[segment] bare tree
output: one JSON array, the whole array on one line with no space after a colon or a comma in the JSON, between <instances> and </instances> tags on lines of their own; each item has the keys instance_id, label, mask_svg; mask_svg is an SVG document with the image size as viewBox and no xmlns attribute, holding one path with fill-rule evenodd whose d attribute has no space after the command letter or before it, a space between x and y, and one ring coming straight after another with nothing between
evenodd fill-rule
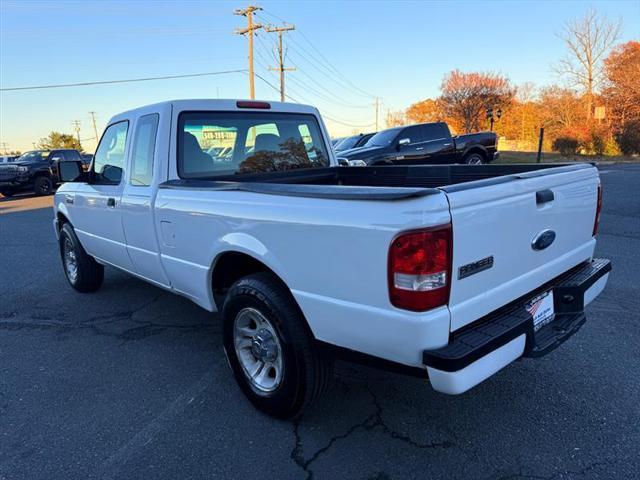
<instances>
[{"instance_id":1,"label":"bare tree","mask_svg":"<svg viewBox=\"0 0 640 480\"><path fill-rule=\"evenodd\" d=\"M605 17L598 14L596 10L590 8L584 17L566 23L563 30L559 35L566 45L569 51L567 56L558 63L555 67L556 72L567 80L569 86L582 89L586 97L587 105L587 118L591 120L593 112L594 93L603 80L603 59L618 38L621 26L621 21L611 22Z\"/></svg>"}]
</instances>

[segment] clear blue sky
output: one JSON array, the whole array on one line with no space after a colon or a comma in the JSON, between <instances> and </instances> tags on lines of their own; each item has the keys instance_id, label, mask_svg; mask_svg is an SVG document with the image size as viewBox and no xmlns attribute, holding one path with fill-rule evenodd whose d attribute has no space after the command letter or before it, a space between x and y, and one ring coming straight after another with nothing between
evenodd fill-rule
<instances>
[{"instance_id":1,"label":"clear blue sky","mask_svg":"<svg viewBox=\"0 0 640 480\"><path fill-rule=\"evenodd\" d=\"M382 98L380 118L383 125L387 109L397 110L423 98L437 96L443 75L453 69L501 72L517 84L530 80L540 85L558 82L549 66L564 55L564 47L555 34L566 21L582 15L591 5L611 19L623 18L621 42L640 38L640 1L556 1L364 2L324 1L266 1L256 3L265 8L257 21L279 23L281 18L296 25L298 30L284 37L289 45L288 60L300 70L288 74L288 93L298 100L317 105L326 116L329 129L336 135L351 133L355 125L370 125L374 120L373 99L355 89L323 63L314 47L345 77L364 91ZM232 33L235 28L245 24L244 18L232 15L235 8L248 6L248 2L204 1L0 1L0 83L2 88L184 74L247 68L247 39ZM45 90L0 92L0 142L6 142L9 149L28 149L51 130L73 133L71 120L81 120L81 136L88 151L95 146L88 111L96 110L99 130L117 112L149 103L176 98L248 98L248 79L244 73L219 76ZM271 49L275 34L259 34L256 71L276 86L279 80L264 68L268 60L275 66ZM277 100L278 93L256 78L256 97Z\"/></svg>"}]
</instances>

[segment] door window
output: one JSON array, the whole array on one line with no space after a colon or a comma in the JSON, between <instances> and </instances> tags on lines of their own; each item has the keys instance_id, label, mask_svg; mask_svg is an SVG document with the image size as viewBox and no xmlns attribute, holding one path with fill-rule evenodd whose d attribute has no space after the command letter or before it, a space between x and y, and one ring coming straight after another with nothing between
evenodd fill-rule
<instances>
[{"instance_id":1,"label":"door window","mask_svg":"<svg viewBox=\"0 0 640 480\"><path fill-rule=\"evenodd\" d=\"M410 140L409 144L413 144L425 141L424 131L420 125L415 126L407 127L398 138L401 139L407 138Z\"/></svg>"},{"instance_id":2,"label":"door window","mask_svg":"<svg viewBox=\"0 0 640 480\"><path fill-rule=\"evenodd\" d=\"M64 156L67 161L81 161L81 158L79 154L76 150L68 150L64 151Z\"/></svg>"},{"instance_id":3,"label":"door window","mask_svg":"<svg viewBox=\"0 0 640 480\"><path fill-rule=\"evenodd\" d=\"M125 149L128 127L128 120L110 125L105 131L102 137L94 158L94 183L109 184L119 184L121 180L122 174L124 167Z\"/></svg>"},{"instance_id":4,"label":"door window","mask_svg":"<svg viewBox=\"0 0 640 480\"><path fill-rule=\"evenodd\" d=\"M442 129L440 128L440 124L436 123L427 124L423 125L424 130L425 132L425 136L427 140L437 140L445 138Z\"/></svg>"},{"instance_id":5,"label":"door window","mask_svg":"<svg viewBox=\"0 0 640 480\"><path fill-rule=\"evenodd\" d=\"M130 184L136 186L147 186L151 184L153 177L153 162L155 150L156 137L159 119L159 114L150 114L140 117L136 124L133 142L130 180Z\"/></svg>"}]
</instances>

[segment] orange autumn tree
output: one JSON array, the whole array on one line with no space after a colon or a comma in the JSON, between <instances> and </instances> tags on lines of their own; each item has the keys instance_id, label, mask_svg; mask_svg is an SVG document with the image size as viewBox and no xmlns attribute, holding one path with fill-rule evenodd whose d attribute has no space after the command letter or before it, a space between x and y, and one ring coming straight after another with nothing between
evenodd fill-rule
<instances>
[{"instance_id":1,"label":"orange autumn tree","mask_svg":"<svg viewBox=\"0 0 640 480\"><path fill-rule=\"evenodd\" d=\"M465 73L455 69L444 77L441 87L442 94L439 100L442 106L444 115L460 122L462 128L466 133L481 130L486 124L486 109L491 108L495 109L505 107L510 104L515 94L515 88L511 86L509 79L498 74L489 72L485 73L479 72Z\"/></svg>"},{"instance_id":2,"label":"orange autumn tree","mask_svg":"<svg viewBox=\"0 0 640 480\"><path fill-rule=\"evenodd\" d=\"M640 41L630 41L614 49L605 61L605 68L606 80L602 95L607 111L607 120L610 124L622 151L627 154L640 153Z\"/></svg>"}]
</instances>

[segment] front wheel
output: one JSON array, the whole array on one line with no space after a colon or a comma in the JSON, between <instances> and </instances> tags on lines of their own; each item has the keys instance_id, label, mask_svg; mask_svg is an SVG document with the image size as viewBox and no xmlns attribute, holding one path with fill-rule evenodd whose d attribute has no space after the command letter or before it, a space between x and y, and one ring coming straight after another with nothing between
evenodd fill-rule
<instances>
[{"instance_id":1,"label":"front wheel","mask_svg":"<svg viewBox=\"0 0 640 480\"><path fill-rule=\"evenodd\" d=\"M34 184L34 190L37 195L49 195L53 190L53 184L50 178L42 176L36 178Z\"/></svg>"},{"instance_id":2,"label":"front wheel","mask_svg":"<svg viewBox=\"0 0 640 480\"><path fill-rule=\"evenodd\" d=\"M59 243L60 252L65 275L70 285L79 292L86 293L96 291L102 284L104 276L104 267L100 264L96 262L94 258L88 255L80 243L72 227L69 223L65 223L60 230Z\"/></svg>"},{"instance_id":3,"label":"front wheel","mask_svg":"<svg viewBox=\"0 0 640 480\"><path fill-rule=\"evenodd\" d=\"M481 165L485 163L485 159L484 159L483 155L482 155L478 153L472 153L465 157L464 162L465 163L469 165Z\"/></svg>"},{"instance_id":4,"label":"front wheel","mask_svg":"<svg viewBox=\"0 0 640 480\"><path fill-rule=\"evenodd\" d=\"M331 375L333 363L317 346L302 314L286 286L276 277L269 273L258 273L238 280L229 291L222 310L224 348L235 377L243 392L255 407L267 414L279 418L293 418L299 416L307 406L318 398L327 385Z\"/></svg>"}]
</instances>

